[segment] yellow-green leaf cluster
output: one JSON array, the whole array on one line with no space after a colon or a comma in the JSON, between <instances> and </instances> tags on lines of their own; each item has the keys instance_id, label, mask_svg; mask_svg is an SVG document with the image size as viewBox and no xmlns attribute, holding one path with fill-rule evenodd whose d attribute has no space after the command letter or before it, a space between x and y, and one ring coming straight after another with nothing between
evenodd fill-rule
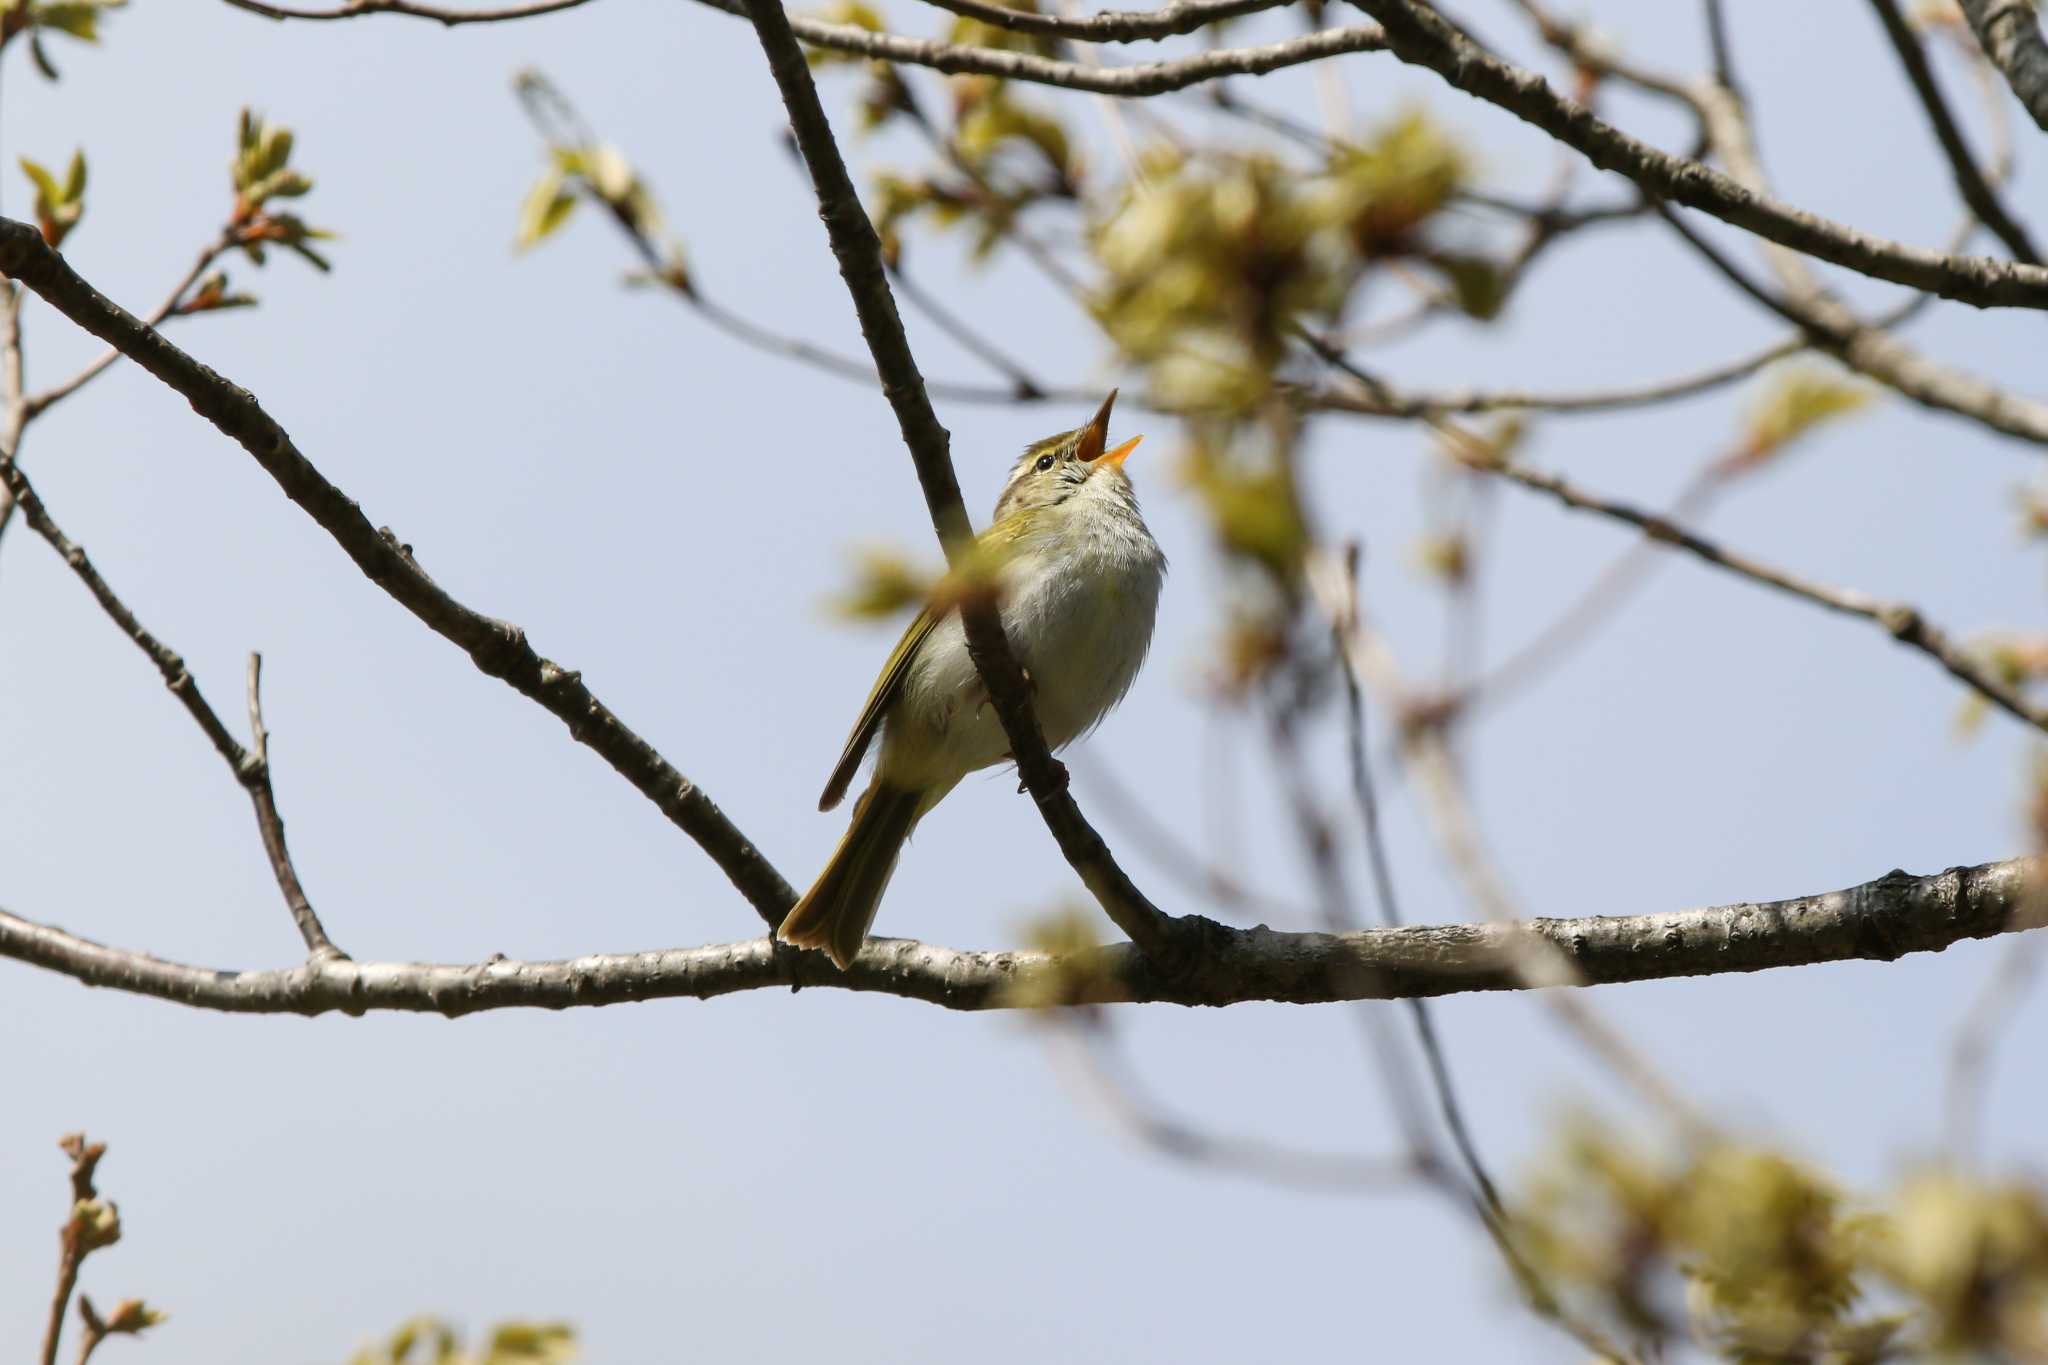
<instances>
[{"instance_id":1,"label":"yellow-green leaf cluster","mask_svg":"<svg viewBox=\"0 0 2048 1365\"><path fill-rule=\"evenodd\" d=\"M1511 1220L1511 1234L1535 1278L1578 1312L1602 1322L1653 1359L1688 1335L1729 1361L1854 1363L1902 1359L2038 1359L2048 1350L2048 1202L2038 1184L1981 1182L1950 1171L1912 1176L1887 1200L1858 1204L1818 1173L1778 1152L1725 1143L1681 1155L1654 1151L1583 1118L1569 1124Z\"/></svg>"},{"instance_id":2,"label":"yellow-green leaf cluster","mask_svg":"<svg viewBox=\"0 0 2048 1365\"><path fill-rule=\"evenodd\" d=\"M0 50L17 35L27 34L31 60L41 74L52 82L60 78L42 43L44 32L59 33L83 42L95 44L99 41L99 18L106 13L126 6L127 0L0 0Z\"/></svg>"},{"instance_id":3,"label":"yellow-green leaf cluster","mask_svg":"<svg viewBox=\"0 0 2048 1365\"><path fill-rule=\"evenodd\" d=\"M1004 1007L1027 1009L1070 1007L1103 999L1114 982L1106 959L1102 956L1096 929L1100 916L1076 907L1068 907L1034 919L1025 926L1023 938L1029 948L1048 955L1052 961L1043 968L1011 978L997 993Z\"/></svg>"},{"instance_id":4,"label":"yellow-green leaf cluster","mask_svg":"<svg viewBox=\"0 0 2048 1365\"><path fill-rule=\"evenodd\" d=\"M1922 1332L1934 1350L1956 1358L2041 1359L2048 1356L2048 1206L2039 1187L2015 1183L1985 1185L1950 1173L1930 1172L1910 1179L1899 1193L1890 1232L1878 1248L1881 1272L1922 1307Z\"/></svg>"},{"instance_id":5,"label":"yellow-green leaf cluster","mask_svg":"<svg viewBox=\"0 0 2048 1365\"><path fill-rule=\"evenodd\" d=\"M1778 455L1801 438L1826 424L1859 411L1869 403L1873 393L1867 386L1852 382L1831 366L1804 360L1779 366L1768 377L1762 392L1747 411L1736 452L1722 466L1730 473L1752 468Z\"/></svg>"},{"instance_id":6,"label":"yellow-green leaf cluster","mask_svg":"<svg viewBox=\"0 0 2048 1365\"><path fill-rule=\"evenodd\" d=\"M856 551L853 584L828 602L833 613L857 621L888 619L912 608L924 606L936 588L936 577L915 567L907 555L891 547L871 546Z\"/></svg>"},{"instance_id":7,"label":"yellow-green leaf cluster","mask_svg":"<svg viewBox=\"0 0 2048 1365\"><path fill-rule=\"evenodd\" d=\"M1460 147L1432 120L1419 110L1411 110L1388 123L1367 141L1340 147L1330 158L1324 189L1332 201L1331 210L1361 255L1369 258L1423 254L1431 250L1418 234L1469 179L1469 160Z\"/></svg>"},{"instance_id":8,"label":"yellow-green leaf cluster","mask_svg":"<svg viewBox=\"0 0 2048 1365\"><path fill-rule=\"evenodd\" d=\"M272 123L244 107L239 116L236 153L231 163L231 181L236 194L232 223L236 243L259 267L265 263L266 243L285 247L325 273L332 265L309 243L333 238L334 233L313 227L296 214L271 207L271 200L300 198L314 188L312 179L288 164L296 141L290 128Z\"/></svg>"},{"instance_id":9,"label":"yellow-green leaf cluster","mask_svg":"<svg viewBox=\"0 0 2048 1365\"><path fill-rule=\"evenodd\" d=\"M466 1350L454 1329L439 1319L421 1316L404 1324L385 1341L364 1349L351 1358L350 1365L566 1365L578 1356L574 1330L563 1323L512 1321L497 1325L480 1350Z\"/></svg>"},{"instance_id":10,"label":"yellow-green leaf cluster","mask_svg":"<svg viewBox=\"0 0 2048 1365\"><path fill-rule=\"evenodd\" d=\"M1090 238L1104 281L1090 301L1095 318L1128 358L1151 369L1154 389L1170 404L1198 409L1248 412L1271 392L1273 371L1287 351L1292 326L1304 315L1332 313L1344 297L1346 261L1322 201L1308 190L1297 171L1275 158L1258 154L1197 161L1170 150L1150 153L1113 212L1096 224Z\"/></svg>"},{"instance_id":11,"label":"yellow-green leaf cluster","mask_svg":"<svg viewBox=\"0 0 2048 1365\"><path fill-rule=\"evenodd\" d=\"M1017 100L1009 83L986 77L956 77L954 146L961 161L975 173L986 176L998 170L1000 157L1018 152L1052 171L1055 192L1069 195L1080 174L1080 166L1065 127L1055 116Z\"/></svg>"},{"instance_id":12,"label":"yellow-green leaf cluster","mask_svg":"<svg viewBox=\"0 0 2048 1365\"><path fill-rule=\"evenodd\" d=\"M59 247L80 221L84 212L87 181L87 166L83 150L75 150L61 180L44 166L26 157L20 158L19 164L36 189L34 209L42 236L51 247Z\"/></svg>"},{"instance_id":13,"label":"yellow-green leaf cluster","mask_svg":"<svg viewBox=\"0 0 2048 1365\"><path fill-rule=\"evenodd\" d=\"M1025 32L966 16L956 16L948 28L947 41L953 44L1018 52L1050 57L1058 55L1056 40L1049 34ZM1036 14L1042 12L1034 0L998 0L1005 8L1024 13Z\"/></svg>"},{"instance_id":14,"label":"yellow-green leaf cluster","mask_svg":"<svg viewBox=\"0 0 2048 1365\"><path fill-rule=\"evenodd\" d=\"M522 201L516 221L515 249L528 250L562 228L582 198L595 202L632 236L647 267L635 282L656 282L689 294L693 287L680 243L669 235L663 214L647 183L619 148L594 140L561 94L538 72L522 71L514 84L527 107L546 111L547 117L534 115L548 141L548 164Z\"/></svg>"}]
</instances>

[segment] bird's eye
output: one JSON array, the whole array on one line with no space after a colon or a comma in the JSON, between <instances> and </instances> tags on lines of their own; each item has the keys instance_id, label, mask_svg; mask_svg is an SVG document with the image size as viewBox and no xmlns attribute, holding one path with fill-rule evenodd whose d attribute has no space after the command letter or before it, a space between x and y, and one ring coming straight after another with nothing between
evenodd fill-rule
<instances>
[{"instance_id":1,"label":"bird's eye","mask_svg":"<svg viewBox=\"0 0 2048 1365\"><path fill-rule=\"evenodd\" d=\"M1047 454L1040 457L1036 463L1035 467L1038 471L1042 472L1050 469L1055 462L1055 457L1051 454Z\"/></svg>"}]
</instances>

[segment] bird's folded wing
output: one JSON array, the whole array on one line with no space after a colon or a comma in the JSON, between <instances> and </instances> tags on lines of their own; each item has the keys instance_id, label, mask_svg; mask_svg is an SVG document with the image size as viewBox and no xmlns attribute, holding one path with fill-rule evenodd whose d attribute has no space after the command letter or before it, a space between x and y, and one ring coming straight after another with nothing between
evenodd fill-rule
<instances>
[{"instance_id":1,"label":"bird's folded wing","mask_svg":"<svg viewBox=\"0 0 2048 1365\"><path fill-rule=\"evenodd\" d=\"M842 800L865 753L878 731L889 708L900 692L918 648L936 625L939 619L928 606L912 622L898 643L870 694L829 779L819 803L820 811L830 811Z\"/></svg>"}]
</instances>

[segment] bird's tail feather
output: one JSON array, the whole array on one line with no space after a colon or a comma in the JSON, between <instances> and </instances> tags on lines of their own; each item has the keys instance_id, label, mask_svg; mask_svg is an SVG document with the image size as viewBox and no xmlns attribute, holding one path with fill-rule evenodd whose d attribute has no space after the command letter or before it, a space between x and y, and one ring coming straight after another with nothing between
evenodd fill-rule
<instances>
[{"instance_id":1,"label":"bird's tail feather","mask_svg":"<svg viewBox=\"0 0 2048 1365\"><path fill-rule=\"evenodd\" d=\"M814 884L790 911L776 931L776 938L799 947L824 949L841 969L848 967L857 954L874 919L902 847L926 807L922 792L891 787L877 779L857 801L850 827Z\"/></svg>"}]
</instances>

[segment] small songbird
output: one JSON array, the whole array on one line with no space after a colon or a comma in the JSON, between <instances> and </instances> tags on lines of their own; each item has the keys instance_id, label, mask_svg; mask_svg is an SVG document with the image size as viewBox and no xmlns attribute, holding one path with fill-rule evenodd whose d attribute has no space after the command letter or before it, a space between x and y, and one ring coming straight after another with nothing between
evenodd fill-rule
<instances>
[{"instance_id":1,"label":"small songbird","mask_svg":"<svg viewBox=\"0 0 2048 1365\"><path fill-rule=\"evenodd\" d=\"M1142 518L1123 464L1141 438L1105 450L1114 390L1087 425L1029 445L1014 466L987 529L977 539L973 563L992 581L1005 633L1031 685L1037 715L1049 748L1057 750L1092 729L1126 695L1147 653L1167 562ZM824 949L842 969L860 952L902 847L919 821L969 773L1011 759L1009 745L970 658L958 605L958 576L950 575L898 643L876 682L820 799L821 811L837 807L878 732L882 740L872 780L855 804L851 825L820 876L779 926L776 937L800 947Z\"/></svg>"}]
</instances>

